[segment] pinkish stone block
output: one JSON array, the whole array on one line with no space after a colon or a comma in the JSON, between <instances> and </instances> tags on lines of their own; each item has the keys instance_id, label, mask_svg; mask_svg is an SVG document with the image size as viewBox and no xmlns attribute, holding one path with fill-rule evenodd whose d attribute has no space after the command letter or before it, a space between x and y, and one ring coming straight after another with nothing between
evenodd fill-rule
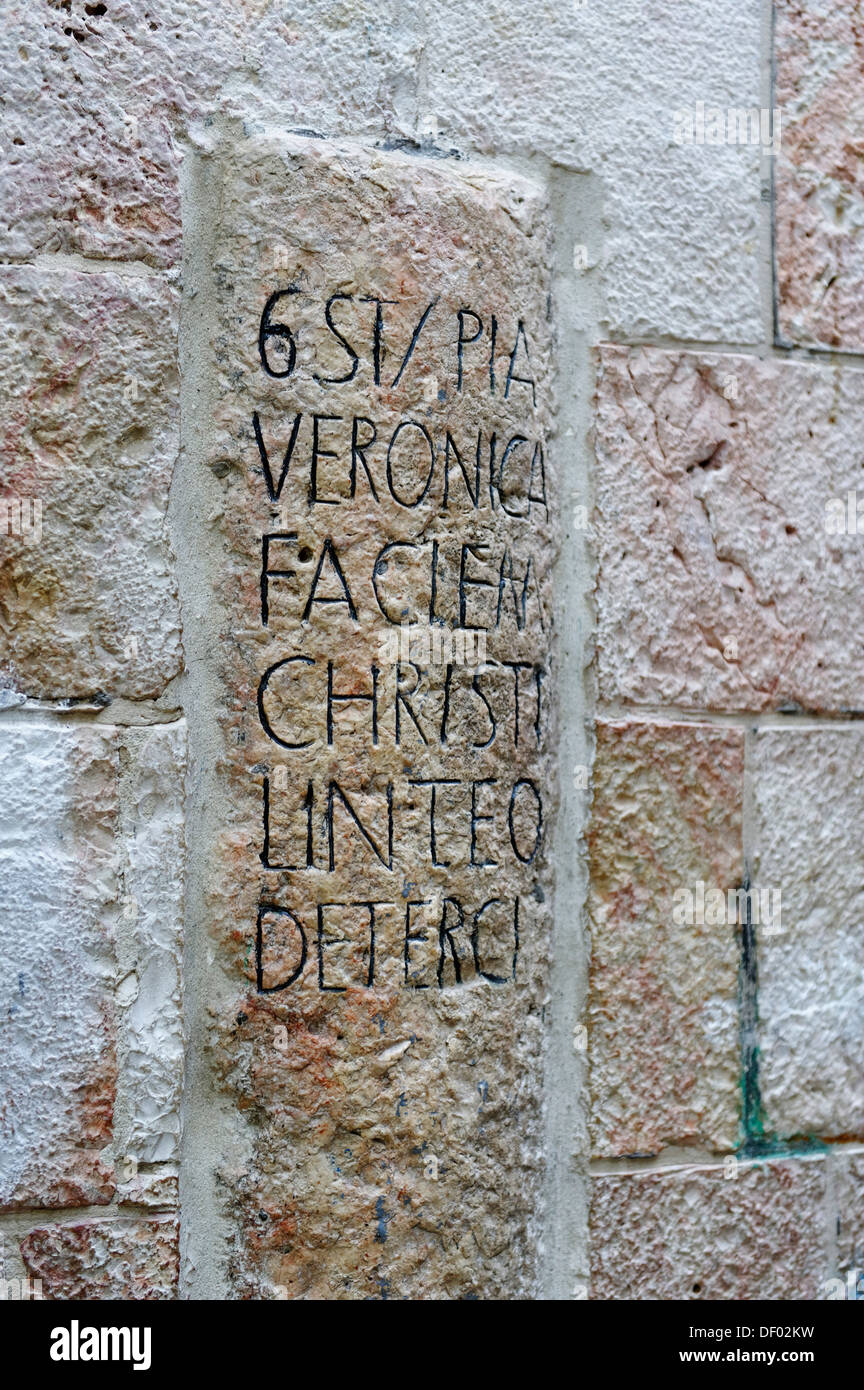
<instances>
[{"instance_id":1,"label":"pinkish stone block","mask_svg":"<svg viewBox=\"0 0 864 1390\"><path fill-rule=\"evenodd\" d=\"M783 342L808 343L860 352L864 343L864 174L861 135L864 119L864 6L860 0L846 0L841 4L827 4L822 0L775 0L775 104L782 113L782 143L775 169L776 209L775 232L779 338Z\"/></svg>"},{"instance_id":2,"label":"pinkish stone block","mask_svg":"<svg viewBox=\"0 0 864 1390\"><path fill-rule=\"evenodd\" d=\"M829 504L846 508L847 494L861 485L864 404L858 371L737 356L609 346L601 349L596 431L597 479L596 527L599 553L597 658L601 696L606 700L713 710L767 710L792 704L811 710L838 712L861 708L864 677L864 538L829 530Z\"/></svg>"},{"instance_id":3,"label":"pinkish stone block","mask_svg":"<svg viewBox=\"0 0 864 1390\"><path fill-rule=\"evenodd\" d=\"M179 1265L178 1242L178 1225L174 1217L159 1219L135 1220L90 1220L77 1223L45 1226L30 1231L21 1243L21 1253L29 1276L41 1279L43 1298L61 1300L162 1300L176 1297Z\"/></svg>"},{"instance_id":4,"label":"pinkish stone block","mask_svg":"<svg viewBox=\"0 0 864 1390\"><path fill-rule=\"evenodd\" d=\"M597 1176L593 1181L590 1219L591 1297L598 1300L811 1300L821 1297L827 1273L824 1159L796 1159L755 1165L743 1163Z\"/></svg>"},{"instance_id":5,"label":"pinkish stone block","mask_svg":"<svg viewBox=\"0 0 864 1390\"><path fill-rule=\"evenodd\" d=\"M835 1223L837 1246L837 1266L839 1270L858 1269L864 1271L864 1155L861 1151L845 1153L841 1150L834 1155L834 1195L836 1218Z\"/></svg>"},{"instance_id":6,"label":"pinkish stone block","mask_svg":"<svg viewBox=\"0 0 864 1390\"><path fill-rule=\"evenodd\" d=\"M698 885L737 889L743 874L741 834L744 745L742 732L697 724L603 723L598 724L590 846L590 911L592 946L589 1005L592 1150L599 1155L655 1152L671 1144L699 1143L724 1151L736 1143L738 1120L739 1038L736 1006L739 952L735 924L716 925L675 920L680 889L698 893Z\"/></svg>"},{"instance_id":7,"label":"pinkish stone block","mask_svg":"<svg viewBox=\"0 0 864 1390\"><path fill-rule=\"evenodd\" d=\"M0 116L4 169L0 199L0 257L25 260L41 252L79 253L89 257L140 260L161 268L178 262L181 242L179 172L191 129L215 116L359 133L412 134L414 106L411 89L421 49L410 0L353 0L350 9L315 0L288 9L265 0L160 0L110 0L101 14L83 0L63 0L55 5L12 0L5 7L0 53L4 74L4 100Z\"/></svg>"},{"instance_id":8,"label":"pinkish stone block","mask_svg":"<svg viewBox=\"0 0 864 1390\"><path fill-rule=\"evenodd\" d=\"M0 523L0 685L41 698L156 697L181 668L179 613L165 519L178 438L178 395L173 291L154 278L65 273L5 267L0 274L0 398L4 403L0 441L0 501L7 510L24 504L30 526ZM33 525L34 503L40 508L38 528Z\"/></svg>"}]
</instances>

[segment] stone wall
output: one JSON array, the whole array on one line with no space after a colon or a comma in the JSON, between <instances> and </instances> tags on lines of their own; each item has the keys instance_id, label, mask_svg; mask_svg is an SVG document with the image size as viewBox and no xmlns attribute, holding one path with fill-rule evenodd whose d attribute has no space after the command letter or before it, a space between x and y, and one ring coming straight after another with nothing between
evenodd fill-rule
<instances>
[{"instance_id":1,"label":"stone wall","mask_svg":"<svg viewBox=\"0 0 864 1390\"><path fill-rule=\"evenodd\" d=\"M545 4L195 0L30 0L7 6L0 130L0 376L5 418L0 466L0 1070L0 1278L38 1280L47 1298L814 1298L864 1261L864 925L858 832L862 819L862 553L857 527L862 395L859 7L807 0Z\"/></svg>"}]
</instances>

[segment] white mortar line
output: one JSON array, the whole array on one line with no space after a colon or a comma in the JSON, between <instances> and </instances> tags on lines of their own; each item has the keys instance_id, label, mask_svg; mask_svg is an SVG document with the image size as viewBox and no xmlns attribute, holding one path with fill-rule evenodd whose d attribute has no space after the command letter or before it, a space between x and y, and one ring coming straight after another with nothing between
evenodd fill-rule
<instances>
[{"instance_id":1,"label":"white mortar line","mask_svg":"<svg viewBox=\"0 0 864 1390\"><path fill-rule=\"evenodd\" d=\"M795 361L825 368L842 367L853 370L864 370L864 352L842 351L833 348L798 345L776 344L771 340L747 342L739 344L713 340L687 339L658 335L650 338L617 334L604 334L596 340L595 346L641 347L696 355L711 354L726 357L755 357L762 361L771 360Z\"/></svg>"},{"instance_id":2,"label":"white mortar line","mask_svg":"<svg viewBox=\"0 0 864 1390\"><path fill-rule=\"evenodd\" d=\"M735 1181L725 1177L727 1158L734 1158L741 1169L757 1168L776 1163L826 1161L836 1151L843 1155L861 1155L864 1150L861 1144L830 1145L823 1149L787 1150L780 1145L776 1151L757 1155L716 1154L699 1151L662 1151L657 1155L644 1158L598 1159L590 1162L590 1176L630 1176L644 1174L671 1175L694 1170L715 1172L725 1181Z\"/></svg>"},{"instance_id":3,"label":"white mortar line","mask_svg":"<svg viewBox=\"0 0 864 1390\"><path fill-rule=\"evenodd\" d=\"M575 1030L583 1021L587 986L588 952L584 905L588 887L584 840L588 810L588 790L577 786L573 767L589 768L593 753L593 726L585 673L592 623L593 562L587 534L574 524L574 506L592 507L590 453L591 407L594 385L590 346L597 324L596 275L574 270L574 246L587 246L589 262L598 262L602 235L601 190L595 181L554 168L549 179L556 240L554 295L558 338L556 372L557 420L553 451L560 518L560 552L556 568L556 683L559 693L559 813L553 839L554 913L544 1076L544 1111L546 1171L541 1297L554 1300L572 1299L587 1277L588 1247L586 1088L587 1067L585 1049L575 1047Z\"/></svg>"},{"instance_id":4,"label":"white mortar line","mask_svg":"<svg viewBox=\"0 0 864 1390\"><path fill-rule=\"evenodd\" d=\"M762 320L766 344L774 355L779 355L775 336L776 308L776 286L774 248L774 221L776 194L775 183L776 159L762 146L760 158L760 174L761 188L767 188L770 195L769 200L761 202L760 231L760 264L759 271ZM774 0L761 0L761 36L760 106L773 112L774 102ZM781 113L780 142L782 146L783 113Z\"/></svg>"},{"instance_id":5,"label":"white mortar line","mask_svg":"<svg viewBox=\"0 0 864 1390\"><path fill-rule=\"evenodd\" d=\"M851 717L849 713L833 715L808 712L782 713L777 711L749 712L741 711L696 710L670 705L631 705L611 701L598 703L596 719L605 722L654 723L686 723L734 727L746 729L860 730L864 721L864 711Z\"/></svg>"},{"instance_id":6,"label":"white mortar line","mask_svg":"<svg viewBox=\"0 0 864 1390\"><path fill-rule=\"evenodd\" d=\"M220 829L229 823L226 791L216 773L217 760L225 754L218 721L228 696L214 669L222 644L215 592L224 565L220 541L207 521L220 502L222 483L207 466L203 443L217 407L210 339L216 269L213 244L218 224L219 155L189 149L183 161L181 183L184 254L180 327L181 447L169 503L169 529L174 550L184 632L185 668L181 683L189 740L189 769L187 783L187 896L183 975L187 1046L182 1109L183 1129L180 1176L181 1246L180 1297L223 1300L232 1296L226 1269L233 1231L220 1202L217 1173L221 1165L244 1161L249 1140L238 1126L235 1105L217 1087L208 1058L213 1026L210 1010L224 1007L237 990L228 983L211 945L209 895L218 865L217 847Z\"/></svg>"},{"instance_id":7,"label":"white mortar line","mask_svg":"<svg viewBox=\"0 0 864 1390\"><path fill-rule=\"evenodd\" d=\"M157 1218L172 1217L177 1220L178 1212L177 1207L167 1203L152 1204L141 1202L120 1202L115 1199L109 1204L74 1207L38 1207L16 1208L0 1214L0 1233L12 1231L23 1236L36 1226L74 1224L81 1221L103 1220L113 1225L119 1217L138 1222L144 1217Z\"/></svg>"},{"instance_id":8,"label":"white mortar line","mask_svg":"<svg viewBox=\"0 0 864 1390\"><path fill-rule=\"evenodd\" d=\"M44 727L74 724L81 725L105 725L117 727L148 727L181 722L184 716L182 708L161 709L150 701L115 700L103 706L87 703L67 705L63 702L42 702L29 700L24 704L0 709L0 726L15 724Z\"/></svg>"},{"instance_id":9,"label":"white mortar line","mask_svg":"<svg viewBox=\"0 0 864 1390\"><path fill-rule=\"evenodd\" d=\"M137 260L132 260L88 257L75 253L39 253L31 259L16 260L0 259L0 269L27 269L59 273L112 274L128 278L165 278L172 280L177 278L178 270L173 267L156 268Z\"/></svg>"}]
</instances>

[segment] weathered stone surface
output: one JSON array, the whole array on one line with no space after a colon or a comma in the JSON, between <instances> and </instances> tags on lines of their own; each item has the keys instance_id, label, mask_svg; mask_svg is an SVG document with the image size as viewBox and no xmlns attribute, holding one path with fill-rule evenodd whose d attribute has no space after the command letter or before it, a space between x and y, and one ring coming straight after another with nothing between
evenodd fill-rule
<instances>
[{"instance_id":1,"label":"weathered stone surface","mask_svg":"<svg viewBox=\"0 0 864 1390\"><path fill-rule=\"evenodd\" d=\"M118 1182L130 1191L160 1188L158 1172L136 1175L137 1163L154 1164L176 1156L183 1060L179 973L184 859L182 826L185 725L119 731L109 726L39 725L26 721L0 728L0 984L3 1000L0 1046L4 1101L0 1155L0 1207L89 1205L110 1202Z\"/></svg>"},{"instance_id":2,"label":"weathered stone surface","mask_svg":"<svg viewBox=\"0 0 864 1390\"><path fill-rule=\"evenodd\" d=\"M83 1205L110 1201L114 1185L111 1162L101 1154L111 1142L116 1076L111 903L117 898L117 883L113 854L117 812L116 747L111 729L16 726L0 729L0 978L3 998L0 1024L3 1106L0 1122L0 1207Z\"/></svg>"},{"instance_id":3,"label":"weathered stone surface","mask_svg":"<svg viewBox=\"0 0 864 1390\"><path fill-rule=\"evenodd\" d=\"M684 1300L812 1300L820 1297L828 1272L824 1241L824 1159L801 1159L753 1164L738 1163L730 1180L725 1165L595 1177L592 1186L591 1227L591 1297L595 1299Z\"/></svg>"},{"instance_id":4,"label":"weathered stone surface","mask_svg":"<svg viewBox=\"0 0 864 1390\"><path fill-rule=\"evenodd\" d=\"M67 0L57 8L20 2L7 7L2 51L6 95L0 118L0 142L7 157L0 212L0 255L18 260L46 251L143 260L161 267L177 261L180 247L179 163L191 123L227 115L249 120L277 117L281 125L409 135L416 108L411 88L420 50L412 6L404 0L352 0L350 7L310 0L289 12L264 0L216 0L204 8L194 0L149 0L145 8L129 0L113 0L100 15L83 0Z\"/></svg>"},{"instance_id":5,"label":"weathered stone surface","mask_svg":"<svg viewBox=\"0 0 864 1390\"><path fill-rule=\"evenodd\" d=\"M0 393L5 407L0 453L0 502L23 501L32 522L32 501L41 503L41 530L0 535L0 683L30 695L51 698L82 698L102 694L135 698L157 696L181 667L179 618L164 522L177 439L177 396L174 292L154 279L50 272L6 267L0 273Z\"/></svg>"},{"instance_id":6,"label":"weathered stone surface","mask_svg":"<svg viewBox=\"0 0 864 1390\"><path fill-rule=\"evenodd\" d=\"M183 1032L181 1002L181 970L185 856L184 833L184 776L186 761L186 727L182 724L125 731L125 745L129 754L123 784L125 794L121 827L125 844L124 897L118 945L119 995L122 1023L119 1045L122 1072L123 1154L139 1163L157 1163L178 1157L183 1069Z\"/></svg>"},{"instance_id":7,"label":"weathered stone surface","mask_svg":"<svg viewBox=\"0 0 864 1390\"><path fill-rule=\"evenodd\" d=\"M844 1271L850 1269L864 1270L864 1156L861 1152L844 1154L840 1152L834 1155L834 1204L836 1215L836 1226L838 1269Z\"/></svg>"},{"instance_id":8,"label":"weathered stone surface","mask_svg":"<svg viewBox=\"0 0 864 1390\"><path fill-rule=\"evenodd\" d=\"M697 724L599 723L593 776L594 792L589 840L591 885L589 903L592 945L588 1012L592 1151L598 1155L656 1152L665 1146L697 1142L722 1151L734 1147L737 1138L739 1055L736 997L739 954L734 920L721 925L707 924L695 901L699 883L726 892L739 886L743 872L741 840L744 746L742 732ZM694 920L676 920L681 889L694 893Z\"/></svg>"},{"instance_id":9,"label":"weathered stone surface","mask_svg":"<svg viewBox=\"0 0 864 1390\"><path fill-rule=\"evenodd\" d=\"M864 10L859 0L847 0L843 5L826 5L820 0L775 0L775 102L782 109L783 139L775 173L775 229L779 333L781 341L818 344L858 352L864 345L864 175L861 168L864 91L860 78L864 56Z\"/></svg>"},{"instance_id":10,"label":"weathered stone surface","mask_svg":"<svg viewBox=\"0 0 864 1390\"><path fill-rule=\"evenodd\" d=\"M174 1209L178 1206L179 1192L179 1183L177 1170L164 1163L160 1163L151 1167L139 1169L128 1168L129 1176L125 1181L118 1182L117 1201L119 1205L143 1206L160 1210ZM126 1175L124 1170L118 1176L123 1180Z\"/></svg>"},{"instance_id":11,"label":"weathered stone surface","mask_svg":"<svg viewBox=\"0 0 864 1390\"><path fill-rule=\"evenodd\" d=\"M760 21L758 11L744 0L692 9L683 25L676 5L646 5L640 0L620 0L613 12L601 5L513 0L468 7L459 0L442 0L428 8L428 93L420 122L442 145L475 148L492 157L511 152L548 155L558 164L595 174L606 242L602 253L604 310L610 332L646 336L656 333L740 343L761 339L758 278L760 189L758 148L675 144L675 113L702 103L727 109L760 106ZM591 264L599 260L600 247L588 244Z\"/></svg>"},{"instance_id":12,"label":"weathered stone surface","mask_svg":"<svg viewBox=\"0 0 864 1390\"><path fill-rule=\"evenodd\" d=\"M332 1298L527 1295L534 1289L540 1162L540 1028L549 917L545 838L556 796L547 758L553 691L548 659L552 533L546 436L550 406L549 245L541 196L529 182L320 142L258 140L226 149L220 167L215 326L201 326L215 346L210 457L225 544L216 552L224 613L218 671L228 708L223 774L216 793L229 825L213 856L213 918L221 965L238 987L220 1018L214 1056L247 1119L251 1158L226 1170L237 1243L232 1275L238 1292ZM435 648L456 631L473 637L469 660ZM391 649L401 622L414 624L410 655ZM262 614L262 535L270 548ZM351 468L352 419L363 451ZM272 266L274 228L283 246L281 267Z\"/></svg>"},{"instance_id":13,"label":"weathered stone surface","mask_svg":"<svg viewBox=\"0 0 864 1390\"><path fill-rule=\"evenodd\" d=\"M754 834L755 877L760 885L782 895L781 933L758 932L760 1080L766 1127L784 1137L818 1134L835 1137L864 1135L864 893L862 889L860 827L864 818L864 729L762 729L753 734Z\"/></svg>"},{"instance_id":14,"label":"weathered stone surface","mask_svg":"<svg viewBox=\"0 0 864 1390\"><path fill-rule=\"evenodd\" d=\"M0 117L0 141L10 156L0 209L0 253L18 260L46 250L138 259L163 267L178 260L180 237L178 170L189 128L224 115L335 134L368 134L380 139L416 138L486 153L541 153L561 164L597 173L608 239L604 287L611 331L753 342L760 336L758 278L759 154L746 147L683 147L673 143L675 111L701 101L740 108L759 104L760 16L745 0L702 9L682 28L677 14L625 0L611 20L602 6L510 4L468 8L451 0L426 8L401 0L354 0L350 7L309 0L289 14L264 0L216 0L204 10L193 0L148 0L146 13L129 0L115 0L103 15L90 14L82 0L55 9L21 3L11 5L3 53L8 95Z\"/></svg>"},{"instance_id":15,"label":"weathered stone surface","mask_svg":"<svg viewBox=\"0 0 864 1390\"><path fill-rule=\"evenodd\" d=\"M845 497L861 480L859 439L864 428L864 408L857 371L739 357L608 347L602 349L597 411L598 663L601 694L606 698L707 709L767 710L788 704L834 712L862 707L864 547L856 534L827 534L826 504Z\"/></svg>"},{"instance_id":16,"label":"weathered stone surface","mask_svg":"<svg viewBox=\"0 0 864 1390\"><path fill-rule=\"evenodd\" d=\"M62 1300L162 1300L176 1297L178 1274L178 1226L173 1217L133 1221L95 1220L39 1227L29 1232L21 1243L21 1251L29 1276L42 1278L44 1298Z\"/></svg>"}]
</instances>

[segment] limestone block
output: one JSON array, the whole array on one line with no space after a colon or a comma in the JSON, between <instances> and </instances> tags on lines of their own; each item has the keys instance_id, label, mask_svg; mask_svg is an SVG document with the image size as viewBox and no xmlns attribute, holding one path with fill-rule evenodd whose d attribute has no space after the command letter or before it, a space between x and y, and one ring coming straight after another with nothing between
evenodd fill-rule
<instances>
[{"instance_id":1,"label":"limestone block","mask_svg":"<svg viewBox=\"0 0 864 1390\"><path fill-rule=\"evenodd\" d=\"M123 1022L120 1051L123 1074L123 1101L129 1115L123 1155L145 1165L179 1158L180 1106L184 1062L181 992L182 939L185 855L184 828L184 775L186 763L186 727L180 723L125 732L125 744L131 755L124 780L126 797L121 825L125 849L124 894L118 950L118 996Z\"/></svg>"},{"instance_id":2,"label":"limestone block","mask_svg":"<svg viewBox=\"0 0 864 1390\"><path fill-rule=\"evenodd\" d=\"M215 258L212 421L208 450L220 543L214 553L224 639L212 666L224 691L224 758L215 790L227 828L212 857L212 919L221 968L235 984L214 1036L214 1060L248 1122L249 1161L225 1161L226 1197L237 1234L233 1287L262 1296L327 1298L529 1296L534 1286L540 1173L540 1047L549 922L548 831L556 805L549 753L554 722L554 679L549 660L554 495L548 450L551 342L548 231L541 193L524 179L319 141L259 139L225 148L218 162L220 220Z\"/></svg>"},{"instance_id":3,"label":"limestone block","mask_svg":"<svg viewBox=\"0 0 864 1390\"><path fill-rule=\"evenodd\" d=\"M118 1184L117 1199L118 1205L142 1206L163 1211L177 1209L179 1197L179 1184L178 1173L167 1164L160 1162L148 1168L138 1168L128 1165L128 1179ZM125 1172L120 1174L121 1178L125 1177Z\"/></svg>"},{"instance_id":4,"label":"limestone block","mask_svg":"<svg viewBox=\"0 0 864 1390\"><path fill-rule=\"evenodd\" d=\"M30 1231L21 1242L21 1252L29 1276L42 1279L42 1296L49 1300L163 1300L177 1297L178 1263L178 1226L175 1218L166 1218L129 1221L106 1219L43 1226Z\"/></svg>"},{"instance_id":5,"label":"limestone block","mask_svg":"<svg viewBox=\"0 0 864 1390\"><path fill-rule=\"evenodd\" d=\"M428 91L421 112L422 126L444 146L477 149L494 158L509 152L546 156L557 164L594 175L591 195L597 204L595 242L586 246L590 265L601 264L604 317L612 334L752 342L761 339L758 284L760 199L759 152L753 145L676 143L679 114L703 108L740 109L760 106L760 22L758 12L744 0L692 9L682 25L679 7L622 0L612 9L596 3L559 3L555 0L493 0L478 7L442 0L428 9Z\"/></svg>"},{"instance_id":6,"label":"limestone block","mask_svg":"<svg viewBox=\"0 0 864 1390\"><path fill-rule=\"evenodd\" d=\"M734 356L609 347L602 349L597 409L598 665L601 694L608 699L713 710L762 710L789 707L834 712L860 708L864 653L861 595L864 590L864 546L856 530L856 489L861 476L860 440L864 410L857 371Z\"/></svg>"},{"instance_id":7,"label":"limestone block","mask_svg":"<svg viewBox=\"0 0 864 1390\"><path fill-rule=\"evenodd\" d=\"M785 1138L815 1134L833 1137L864 1137L864 890L862 886L859 830L864 811L864 731L821 729L758 730L753 737L754 870L761 888L781 897L780 931L757 929L758 955L761 1094L767 1128Z\"/></svg>"},{"instance_id":8,"label":"limestone block","mask_svg":"<svg viewBox=\"0 0 864 1390\"><path fill-rule=\"evenodd\" d=\"M8 6L2 53L6 97L0 117L0 140L7 162L0 201L0 254L23 260L41 252L75 252L91 257L140 260L161 268L178 262L181 242L179 169L192 125L228 115L247 121L274 119L284 126L408 135L413 128L416 100L411 94L421 47L411 0L352 0L350 7L314 0L289 10L264 0L216 0L204 7L196 0L112 0L100 13L84 0L66 0L57 7L19 2Z\"/></svg>"},{"instance_id":9,"label":"limestone block","mask_svg":"<svg viewBox=\"0 0 864 1390\"><path fill-rule=\"evenodd\" d=\"M224 116L333 134L366 134L385 141L411 140L491 155L538 153L567 167L595 173L599 216L609 236L603 277L610 331L752 342L760 336L758 276L759 152L746 145L686 146L675 143L676 112L713 102L725 108L751 108L759 102L760 16L743 0L701 9L682 27L677 13L626 0L613 13L598 5L514 4L468 8L451 0L424 8L410 0L354 0L350 7L309 0L289 13L265 0L217 0L205 10L193 0L149 0L146 12L128 0L116 0L100 15L82 0L70 0L58 9L13 4L3 52L8 99L0 118L0 139L10 161L0 212L0 250L14 260L51 250L172 265L180 256L179 165L190 131Z\"/></svg>"},{"instance_id":10,"label":"limestone block","mask_svg":"<svg viewBox=\"0 0 864 1390\"><path fill-rule=\"evenodd\" d=\"M5 407L0 468L0 685L51 700L157 697L181 667L179 615L164 517L178 440L175 292L155 279L5 268L0 271L0 393Z\"/></svg>"},{"instance_id":11,"label":"limestone block","mask_svg":"<svg viewBox=\"0 0 864 1390\"><path fill-rule=\"evenodd\" d=\"M804 1158L758 1164L740 1163L598 1177L594 1179L591 1214L592 1299L685 1300L810 1300L822 1297L828 1272L825 1245L825 1160Z\"/></svg>"},{"instance_id":12,"label":"limestone block","mask_svg":"<svg viewBox=\"0 0 864 1390\"><path fill-rule=\"evenodd\" d=\"M113 1167L101 1152L111 1144L116 1086L116 1024L113 1006L112 906L119 892L114 855L117 815L117 752L113 730L76 727L60 728L17 725L0 729L0 978L2 982L2 1142L0 1146L0 1207L88 1205L110 1202L114 1187Z\"/></svg>"},{"instance_id":13,"label":"limestone block","mask_svg":"<svg viewBox=\"0 0 864 1390\"><path fill-rule=\"evenodd\" d=\"M183 1063L179 976L184 868L182 780L185 768L184 725L121 731L110 726L41 724L28 720L0 727L0 988L2 992L2 1143L0 1147L0 1208L105 1205L120 1186L124 1200L163 1192L162 1203L172 1200L157 1165L176 1156ZM138 1173L138 1163L157 1166Z\"/></svg>"},{"instance_id":14,"label":"limestone block","mask_svg":"<svg viewBox=\"0 0 864 1390\"><path fill-rule=\"evenodd\" d=\"M864 1271L864 1155L859 1151L845 1154L838 1151L835 1160L835 1177L834 1181L837 1241L838 1269L843 1270L855 1269Z\"/></svg>"},{"instance_id":15,"label":"limestone block","mask_svg":"<svg viewBox=\"0 0 864 1390\"><path fill-rule=\"evenodd\" d=\"M864 50L861 0L848 0L842 5L825 5L819 0L777 0L775 7L775 102L782 111L783 136L775 173L775 243L779 340L860 352L864 343L864 185L859 159L864 100L860 77Z\"/></svg>"},{"instance_id":16,"label":"limestone block","mask_svg":"<svg viewBox=\"0 0 864 1390\"><path fill-rule=\"evenodd\" d=\"M738 964L737 911L729 912L728 892L738 889L743 877L741 838L744 748L742 731L695 724L598 723L589 841L591 886L589 906L592 941L588 1014L592 1151L599 1156L656 1152L668 1145L695 1143L727 1151L737 1142L740 1064L737 1007ZM724 894L724 921L698 905L702 902L711 906L710 892Z\"/></svg>"}]
</instances>

